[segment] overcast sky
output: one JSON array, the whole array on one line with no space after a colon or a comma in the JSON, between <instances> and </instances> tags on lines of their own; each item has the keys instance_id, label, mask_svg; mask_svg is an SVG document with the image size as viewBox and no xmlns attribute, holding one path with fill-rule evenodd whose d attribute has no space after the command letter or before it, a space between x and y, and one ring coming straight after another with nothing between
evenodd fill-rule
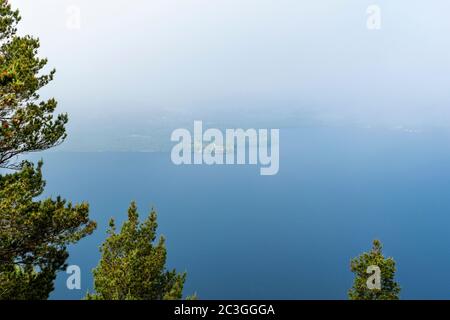
<instances>
[{"instance_id":1,"label":"overcast sky","mask_svg":"<svg viewBox=\"0 0 450 320\"><path fill-rule=\"evenodd\" d=\"M203 108L212 115L224 108L233 109L245 104L249 109L268 108L280 110L310 108L325 117L358 120L371 124L450 125L450 18L450 2L446 0L429 0L425 1L387 0L371 1L359 0L209 0L12 0L13 5L21 10L23 18L19 31L37 36L42 40L40 54L49 58L50 65L57 68L57 80L45 91L59 99L62 109L71 113L75 122L80 122L83 115L108 113L111 118L134 113L150 117L167 110L188 112ZM374 3L381 9L381 30L367 29L367 8ZM80 29L76 28L76 14L80 11Z\"/></svg>"}]
</instances>

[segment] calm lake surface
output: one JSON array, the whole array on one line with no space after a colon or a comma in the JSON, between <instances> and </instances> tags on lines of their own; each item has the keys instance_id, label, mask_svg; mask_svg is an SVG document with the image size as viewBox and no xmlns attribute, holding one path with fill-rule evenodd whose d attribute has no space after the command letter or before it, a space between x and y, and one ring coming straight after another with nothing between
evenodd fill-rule
<instances>
[{"instance_id":1,"label":"calm lake surface","mask_svg":"<svg viewBox=\"0 0 450 320\"><path fill-rule=\"evenodd\" d=\"M397 279L402 286L402 298L450 298L450 136L441 131L408 132L403 130L331 128L306 128L302 129L280 129L280 172L274 176L261 176L257 165L213 166L174 166L168 153L89 153L49 152L33 155L33 159L44 158L44 176L47 181L45 196L60 195L75 202L88 201L91 207L91 217L98 222L98 230L70 249L69 264L80 265L82 272L82 290L68 290L65 285L67 274L59 273L52 299L81 299L92 286L92 271L100 257L98 248L104 239L109 218L115 217L119 225L126 217L126 210L131 200L136 200L143 218L153 205L158 210L159 232L167 238L168 266L189 272L184 294L197 293L200 298L211 299L344 299L354 277L349 270L349 259L371 248L371 242L375 237L383 241L385 254L395 258L398 268Z\"/></svg>"}]
</instances>

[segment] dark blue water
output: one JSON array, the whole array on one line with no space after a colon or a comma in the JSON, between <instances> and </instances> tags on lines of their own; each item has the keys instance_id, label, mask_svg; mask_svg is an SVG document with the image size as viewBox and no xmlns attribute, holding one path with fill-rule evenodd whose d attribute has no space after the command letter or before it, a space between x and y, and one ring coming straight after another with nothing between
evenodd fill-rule
<instances>
[{"instance_id":1,"label":"dark blue water","mask_svg":"<svg viewBox=\"0 0 450 320\"><path fill-rule=\"evenodd\" d=\"M126 210L131 200L137 200L142 217L153 205L159 213L159 232L167 237L168 265L189 273L184 293L197 293L200 298L266 299L344 299L354 277L349 270L349 259L371 248L371 241L376 237L383 242L386 255L395 257L398 266L397 278L401 285L403 298L450 298L450 140L447 134L436 131L416 133L389 130L330 128L281 129L280 148L280 170L277 176L260 176L257 166L174 166L168 153L41 153L45 161L44 171L47 182L46 194L55 196L59 194L74 201L88 201L91 206L91 216L100 224L95 233L71 248L69 263L79 265L82 270L82 290L68 290L65 284L67 276L64 272L59 275L52 298L79 299L92 287L91 269L97 264L99 257L98 248L104 238L108 220L113 216L120 222L126 218Z\"/></svg>"}]
</instances>

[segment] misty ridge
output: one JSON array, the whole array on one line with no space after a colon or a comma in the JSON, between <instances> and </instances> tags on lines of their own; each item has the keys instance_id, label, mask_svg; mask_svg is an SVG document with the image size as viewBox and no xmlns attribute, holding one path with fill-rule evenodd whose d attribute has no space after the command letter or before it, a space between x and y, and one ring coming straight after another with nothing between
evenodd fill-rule
<instances>
[{"instance_id":1,"label":"misty ridge","mask_svg":"<svg viewBox=\"0 0 450 320\"><path fill-rule=\"evenodd\" d=\"M108 113L96 112L94 108L88 115L72 112L68 128L68 132L77 132L77 135L69 135L66 143L49 152L67 151L78 152L170 152L172 145L170 138L172 131L178 128L190 128L195 120L202 119L206 128L217 128L223 130L230 128L268 128L281 129L319 127L373 130L400 132L407 134L417 134L440 131L446 135L450 133L450 125L445 117L438 117L439 113L424 112L428 114L417 112L394 113L381 116L374 109L372 113L343 108L337 109L314 106L302 107L307 103L286 101L280 103L280 107L274 102L256 102L243 99L235 103L225 102L207 105L215 108L199 107L194 109L184 108L130 108L125 112L120 108L110 108Z\"/></svg>"}]
</instances>

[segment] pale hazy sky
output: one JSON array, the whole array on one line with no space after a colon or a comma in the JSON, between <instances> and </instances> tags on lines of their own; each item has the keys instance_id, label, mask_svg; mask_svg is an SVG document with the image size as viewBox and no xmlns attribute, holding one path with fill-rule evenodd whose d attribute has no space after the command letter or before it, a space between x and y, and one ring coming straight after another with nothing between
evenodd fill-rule
<instances>
[{"instance_id":1,"label":"pale hazy sky","mask_svg":"<svg viewBox=\"0 0 450 320\"><path fill-rule=\"evenodd\" d=\"M446 0L413 1L401 0L313 0L128 0L12 0L13 5L21 9L23 20L19 30L40 37L42 47L40 51L57 70L56 81L45 91L60 100L62 109L70 112L75 123L82 122L82 115L107 113L111 117L121 117L124 113L150 117L167 110L187 112L202 108L212 115L222 108L240 108L244 103L249 109L268 108L281 110L310 108L325 117L361 121L370 124L384 123L389 124L450 125L450 18L450 2ZM368 6L374 4L381 8L381 30L370 30L366 27ZM80 30L66 27L70 17L70 5L80 9Z\"/></svg>"}]
</instances>

